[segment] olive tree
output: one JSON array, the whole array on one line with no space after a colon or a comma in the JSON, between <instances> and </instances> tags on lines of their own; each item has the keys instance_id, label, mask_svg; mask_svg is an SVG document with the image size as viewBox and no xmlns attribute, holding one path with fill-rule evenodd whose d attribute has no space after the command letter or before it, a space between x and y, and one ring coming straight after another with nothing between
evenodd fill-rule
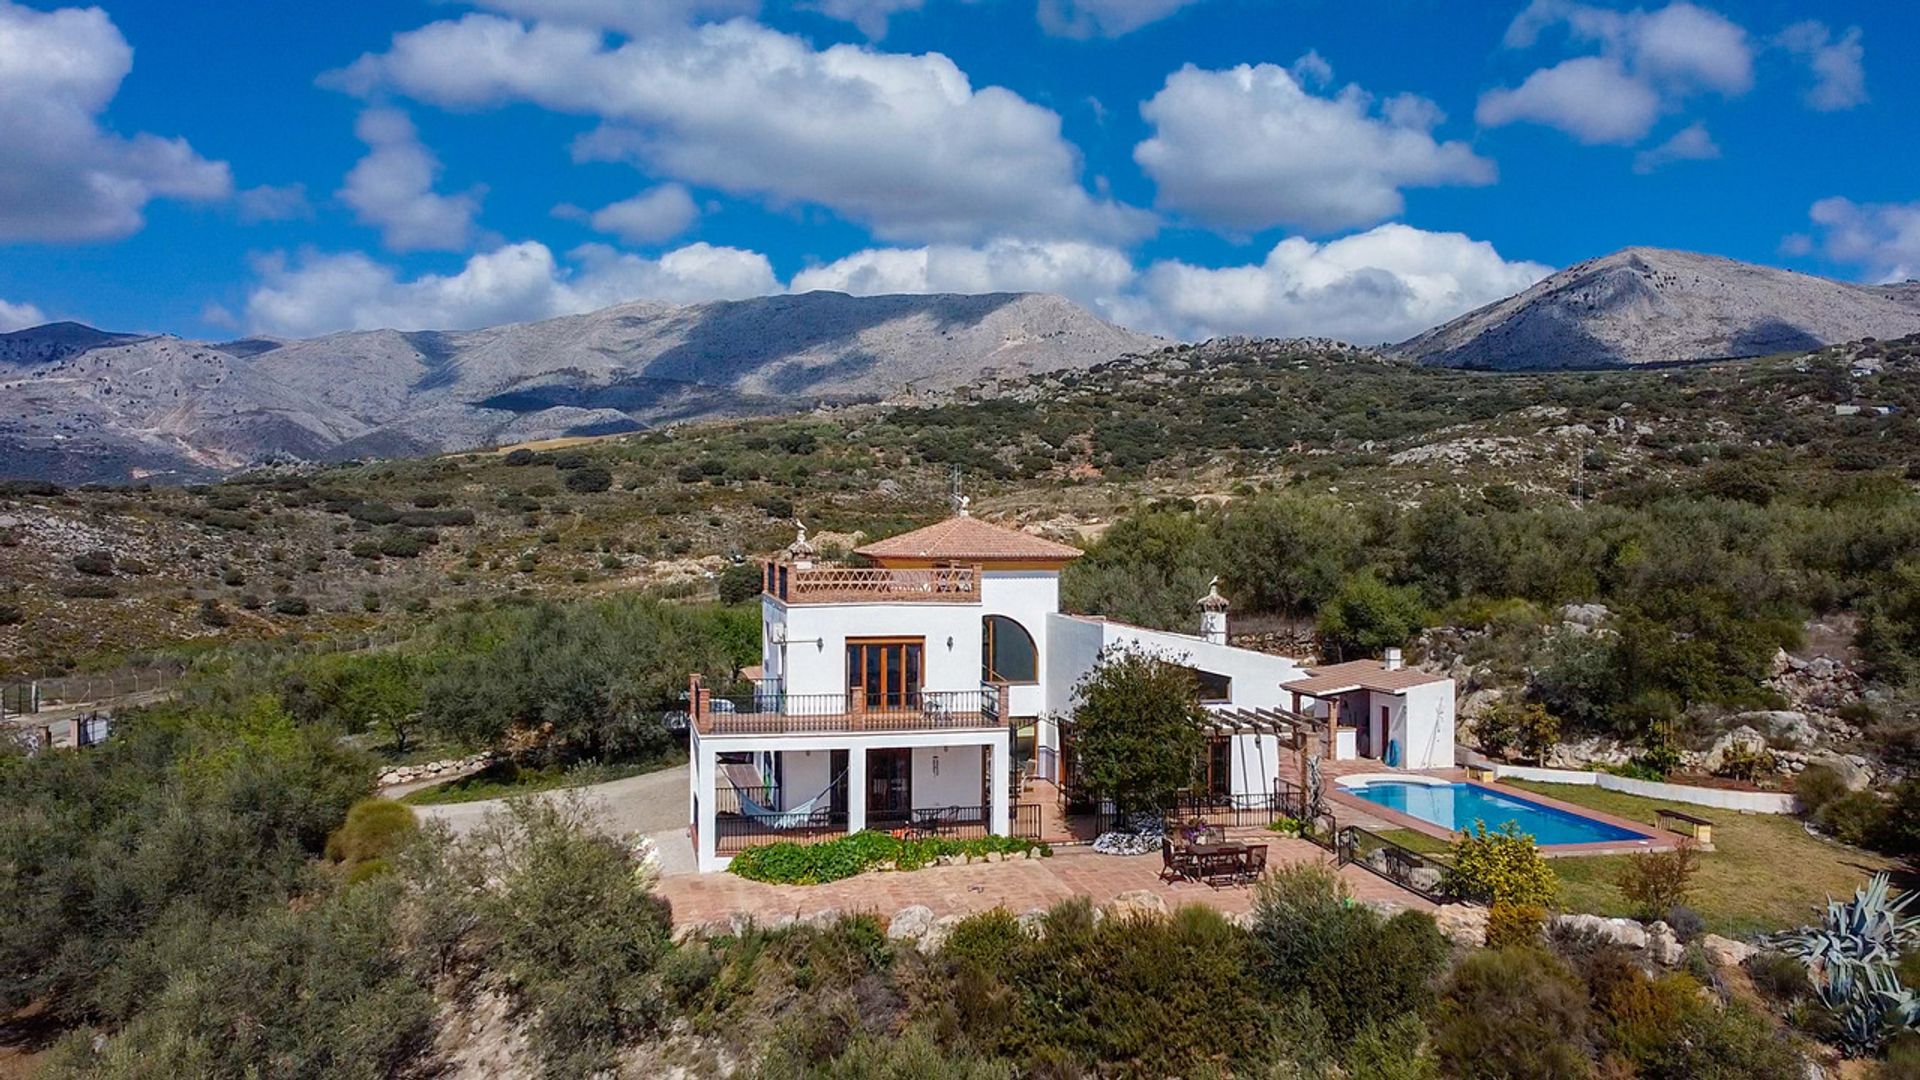
<instances>
[{"instance_id":1,"label":"olive tree","mask_svg":"<svg viewBox=\"0 0 1920 1080\"><path fill-rule=\"evenodd\" d=\"M1191 782L1204 744L1203 726L1207 717L1198 700L1198 687L1190 669L1167 658L1137 648L1114 646L1103 651L1092 669L1074 686L1072 718L1075 748L1082 778L1092 795L1113 800L1122 810L1159 809Z\"/></svg>"}]
</instances>

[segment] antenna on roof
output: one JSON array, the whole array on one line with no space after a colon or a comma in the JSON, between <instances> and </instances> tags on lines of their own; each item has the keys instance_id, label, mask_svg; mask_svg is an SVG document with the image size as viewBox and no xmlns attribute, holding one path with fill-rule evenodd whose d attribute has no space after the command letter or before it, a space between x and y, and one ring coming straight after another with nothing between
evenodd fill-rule
<instances>
[{"instance_id":1,"label":"antenna on roof","mask_svg":"<svg viewBox=\"0 0 1920 1080\"><path fill-rule=\"evenodd\" d=\"M950 480L950 506L953 513L958 516L969 516L970 497L962 493L962 482L960 466L956 463L951 467Z\"/></svg>"}]
</instances>

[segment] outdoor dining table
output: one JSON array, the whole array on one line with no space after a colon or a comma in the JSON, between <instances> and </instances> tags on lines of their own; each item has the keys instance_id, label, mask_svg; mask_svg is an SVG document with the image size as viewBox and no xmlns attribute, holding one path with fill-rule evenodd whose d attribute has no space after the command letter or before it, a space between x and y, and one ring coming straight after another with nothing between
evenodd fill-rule
<instances>
[{"instance_id":1,"label":"outdoor dining table","mask_svg":"<svg viewBox=\"0 0 1920 1080\"><path fill-rule=\"evenodd\" d=\"M1214 843L1188 843L1181 849L1189 859L1195 875L1200 878L1209 879L1222 876L1235 877L1241 873L1250 848L1247 843L1229 841Z\"/></svg>"}]
</instances>

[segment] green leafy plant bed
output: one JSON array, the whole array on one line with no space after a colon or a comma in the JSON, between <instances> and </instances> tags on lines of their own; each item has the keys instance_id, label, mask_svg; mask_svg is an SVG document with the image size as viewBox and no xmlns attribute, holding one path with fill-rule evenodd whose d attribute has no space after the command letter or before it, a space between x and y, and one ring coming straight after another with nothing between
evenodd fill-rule
<instances>
[{"instance_id":1,"label":"green leafy plant bed","mask_svg":"<svg viewBox=\"0 0 1920 1080\"><path fill-rule=\"evenodd\" d=\"M498 762L476 773L410 793L399 801L414 805L439 805L497 799L532 793L604 783L659 770L679 763L680 758L665 758L643 763L581 763L570 766L555 765L542 768L522 768L509 761Z\"/></svg>"},{"instance_id":2,"label":"green leafy plant bed","mask_svg":"<svg viewBox=\"0 0 1920 1080\"><path fill-rule=\"evenodd\" d=\"M902 839L880 832L865 831L842 838L817 844L802 844L784 841L751 847L732 858L729 871L752 880L781 884L818 884L842 879L875 869L915 870L936 864L941 858L968 861L994 856L1043 857L1052 855L1050 846L1021 838L993 836L964 840L934 838Z\"/></svg>"}]
</instances>

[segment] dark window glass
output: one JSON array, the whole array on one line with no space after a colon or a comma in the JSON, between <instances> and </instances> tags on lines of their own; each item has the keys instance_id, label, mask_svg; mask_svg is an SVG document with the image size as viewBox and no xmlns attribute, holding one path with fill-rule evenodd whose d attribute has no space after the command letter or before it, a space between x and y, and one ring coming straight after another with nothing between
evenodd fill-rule
<instances>
[{"instance_id":1,"label":"dark window glass","mask_svg":"<svg viewBox=\"0 0 1920 1080\"><path fill-rule=\"evenodd\" d=\"M1032 638L1018 622L1004 616L990 615L983 619L983 681L995 683L1034 683L1038 681L1037 650Z\"/></svg>"}]
</instances>

